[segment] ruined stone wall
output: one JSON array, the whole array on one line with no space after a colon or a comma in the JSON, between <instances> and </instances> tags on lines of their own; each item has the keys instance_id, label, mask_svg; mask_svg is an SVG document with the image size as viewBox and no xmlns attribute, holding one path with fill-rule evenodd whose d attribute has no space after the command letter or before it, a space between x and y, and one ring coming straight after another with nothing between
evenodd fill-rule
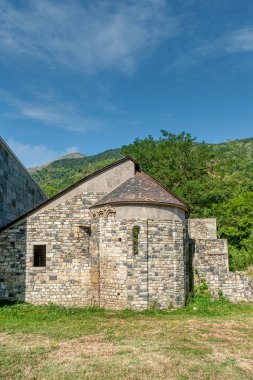
<instances>
[{"instance_id":1,"label":"ruined stone wall","mask_svg":"<svg viewBox=\"0 0 253 380\"><path fill-rule=\"evenodd\" d=\"M47 199L36 183L32 179L29 174L21 164L15 157L10 150L0 138L0 228L6 225L18 217L32 209L43 201Z\"/></svg>"},{"instance_id":2,"label":"ruined stone wall","mask_svg":"<svg viewBox=\"0 0 253 380\"><path fill-rule=\"evenodd\" d=\"M195 240L202 239L217 239L217 232L216 219L214 218L208 218L204 219L189 219L188 222L188 228L189 236L190 238Z\"/></svg>"},{"instance_id":3,"label":"ruined stone wall","mask_svg":"<svg viewBox=\"0 0 253 380\"><path fill-rule=\"evenodd\" d=\"M214 297L217 297L222 285L227 277L229 271L228 266L228 262L227 241L225 240L200 239L195 242L195 251L194 255L193 264L195 271L195 283L197 284L199 279L205 279Z\"/></svg>"},{"instance_id":4,"label":"ruined stone wall","mask_svg":"<svg viewBox=\"0 0 253 380\"><path fill-rule=\"evenodd\" d=\"M23 224L14 227L5 232L0 235L0 300L19 301L25 301L25 265L26 259L25 255L26 251L26 226L24 222Z\"/></svg>"},{"instance_id":5,"label":"ruined stone wall","mask_svg":"<svg viewBox=\"0 0 253 380\"><path fill-rule=\"evenodd\" d=\"M214 298L218 297L220 292L232 302L247 301L253 302L253 282L245 276L240 273L229 272L228 253L227 240L203 238L201 239L192 240L193 254L194 281L196 286L203 279L206 281L210 291ZM195 236L211 236L202 230L201 235L194 232ZM214 224L205 222L204 225L210 226ZM214 235L213 231L210 235Z\"/></svg>"}]
</instances>

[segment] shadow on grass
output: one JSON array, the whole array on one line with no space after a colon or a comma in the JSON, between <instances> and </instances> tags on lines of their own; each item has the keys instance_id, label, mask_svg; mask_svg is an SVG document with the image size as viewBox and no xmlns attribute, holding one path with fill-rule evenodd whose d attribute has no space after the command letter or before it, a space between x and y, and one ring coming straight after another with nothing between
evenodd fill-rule
<instances>
[{"instance_id":1,"label":"shadow on grass","mask_svg":"<svg viewBox=\"0 0 253 380\"><path fill-rule=\"evenodd\" d=\"M10 306L17 305L21 305L25 304L25 302L15 301L4 300L0 300L0 309L1 307Z\"/></svg>"}]
</instances>

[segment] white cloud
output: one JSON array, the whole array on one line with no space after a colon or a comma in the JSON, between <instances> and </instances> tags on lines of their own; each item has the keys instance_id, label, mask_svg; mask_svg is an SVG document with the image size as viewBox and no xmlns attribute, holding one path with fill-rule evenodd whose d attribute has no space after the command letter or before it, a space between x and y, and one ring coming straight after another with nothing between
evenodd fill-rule
<instances>
[{"instance_id":1,"label":"white cloud","mask_svg":"<svg viewBox=\"0 0 253 380\"><path fill-rule=\"evenodd\" d=\"M0 0L0 51L7 53L39 59L51 65L74 67L81 67L87 72L103 68L111 68L130 73L135 69L137 63L142 56L150 53L163 41L174 35L178 30L177 20L169 15L166 0L160 0L116 1L112 0L96 1L89 1L84 4L76 0L70 1L51 1L47 0L23 2L23 7L13 6L9 0Z\"/></svg>"},{"instance_id":2,"label":"white cloud","mask_svg":"<svg viewBox=\"0 0 253 380\"><path fill-rule=\"evenodd\" d=\"M46 125L52 126L69 131L83 133L89 130L99 129L103 127L103 123L98 119L81 115L74 107L67 103L58 101L50 96L46 99L43 95L40 99L35 97L33 101L24 101L10 94L6 91L0 89L0 101L7 103L14 109L15 116L17 116L32 120L38 121Z\"/></svg>"},{"instance_id":3,"label":"white cloud","mask_svg":"<svg viewBox=\"0 0 253 380\"><path fill-rule=\"evenodd\" d=\"M48 148L44 145L36 145L26 144L17 141L12 138L7 139L7 143L19 159L24 165L26 167L33 167L50 162L66 154L70 153L74 153L79 151L78 147L68 147L63 151L56 151Z\"/></svg>"},{"instance_id":4,"label":"white cloud","mask_svg":"<svg viewBox=\"0 0 253 380\"><path fill-rule=\"evenodd\" d=\"M77 146L70 146L72 147L68 147L65 149L65 153L63 154L77 153L79 149Z\"/></svg>"},{"instance_id":5,"label":"white cloud","mask_svg":"<svg viewBox=\"0 0 253 380\"><path fill-rule=\"evenodd\" d=\"M40 105L35 105L27 103L23 103L19 109L21 115L29 119L36 120L48 125L54 126L63 129L70 131L77 132L84 132L88 130L100 128L102 124L98 120L86 118L81 116L74 110L70 108L63 105L46 106Z\"/></svg>"},{"instance_id":6,"label":"white cloud","mask_svg":"<svg viewBox=\"0 0 253 380\"><path fill-rule=\"evenodd\" d=\"M230 53L241 52L253 52L253 27L247 27L236 30L232 33L225 39L227 43L226 50L226 51Z\"/></svg>"},{"instance_id":7,"label":"white cloud","mask_svg":"<svg viewBox=\"0 0 253 380\"><path fill-rule=\"evenodd\" d=\"M184 68L192 66L201 64L207 59L214 57L223 56L231 54L248 53L253 53L253 27L246 27L237 29L223 35L216 39L209 41L201 40L196 43L195 46L188 50L183 53L167 66L165 73L171 68Z\"/></svg>"}]
</instances>

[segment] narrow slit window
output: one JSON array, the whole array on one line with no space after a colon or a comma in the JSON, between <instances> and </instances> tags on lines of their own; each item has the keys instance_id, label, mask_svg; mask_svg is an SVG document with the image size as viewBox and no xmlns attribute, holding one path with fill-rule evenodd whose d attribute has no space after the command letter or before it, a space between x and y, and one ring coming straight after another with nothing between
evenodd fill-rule
<instances>
[{"instance_id":1,"label":"narrow slit window","mask_svg":"<svg viewBox=\"0 0 253 380\"><path fill-rule=\"evenodd\" d=\"M46 245L34 245L33 249L34 259L34 267L45 267L46 265Z\"/></svg>"},{"instance_id":2,"label":"narrow slit window","mask_svg":"<svg viewBox=\"0 0 253 380\"><path fill-rule=\"evenodd\" d=\"M133 245L133 254L136 255L138 254L139 246L139 237L140 227L138 226L134 226L132 231Z\"/></svg>"},{"instance_id":3,"label":"narrow slit window","mask_svg":"<svg viewBox=\"0 0 253 380\"><path fill-rule=\"evenodd\" d=\"M90 245L91 231L91 227L89 226L88 226L83 225L79 226L79 238L82 242L82 250L85 255L89 256L90 254Z\"/></svg>"}]
</instances>

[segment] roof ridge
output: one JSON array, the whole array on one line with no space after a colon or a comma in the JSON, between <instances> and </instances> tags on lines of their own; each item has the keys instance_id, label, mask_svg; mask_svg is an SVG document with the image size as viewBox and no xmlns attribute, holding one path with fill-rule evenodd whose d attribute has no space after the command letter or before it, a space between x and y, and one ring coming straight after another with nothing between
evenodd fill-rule
<instances>
[{"instance_id":1,"label":"roof ridge","mask_svg":"<svg viewBox=\"0 0 253 380\"><path fill-rule=\"evenodd\" d=\"M187 203L185 202L173 192L168 188L167 188L161 184L161 182L157 180L147 173L143 171L140 171L143 173L153 180L154 181L165 190L172 195L178 200L185 205L189 210L189 207Z\"/></svg>"},{"instance_id":2,"label":"roof ridge","mask_svg":"<svg viewBox=\"0 0 253 380\"><path fill-rule=\"evenodd\" d=\"M179 207L183 208L188 211L189 209L188 205L184 202L177 196L171 191L165 187L151 176L145 172L141 170L142 171L136 172L135 176L129 179L96 202L96 203L91 206L91 208L99 206L108 203L108 204L113 203L146 203L175 205ZM150 183L138 183L140 178L145 178L149 181L156 185L156 189L153 189ZM160 194L157 188L158 186L160 189Z\"/></svg>"}]
</instances>

